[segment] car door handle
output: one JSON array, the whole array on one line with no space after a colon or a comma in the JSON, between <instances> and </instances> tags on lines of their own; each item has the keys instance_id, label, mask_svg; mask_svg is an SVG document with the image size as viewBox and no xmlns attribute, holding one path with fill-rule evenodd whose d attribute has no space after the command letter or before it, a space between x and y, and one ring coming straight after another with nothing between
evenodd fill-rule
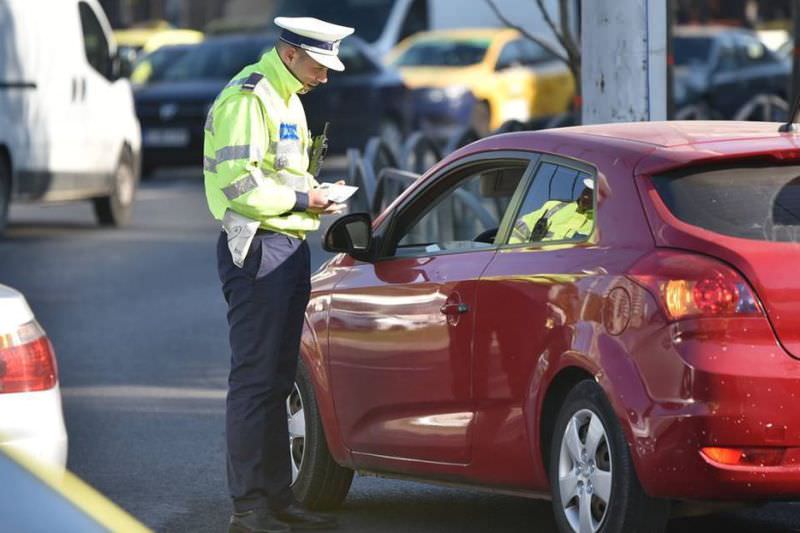
<instances>
[{"instance_id":1,"label":"car door handle","mask_svg":"<svg viewBox=\"0 0 800 533\"><path fill-rule=\"evenodd\" d=\"M583 274L591 276L606 275L608 274L608 272L604 267L600 266L593 269L581 269Z\"/></svg>"},{"instance_id":2,"label":"car door handle","mask_svg":"<svg viewBox=\"0 0 800 533\"><path fill-rule=\"evenodd\" d=\"M440 310L442 314L449 315L463 314L469 311L469 305L464 303L454 303L450 304L446 304L441 306Z\"/></svg>"}]
</instances>

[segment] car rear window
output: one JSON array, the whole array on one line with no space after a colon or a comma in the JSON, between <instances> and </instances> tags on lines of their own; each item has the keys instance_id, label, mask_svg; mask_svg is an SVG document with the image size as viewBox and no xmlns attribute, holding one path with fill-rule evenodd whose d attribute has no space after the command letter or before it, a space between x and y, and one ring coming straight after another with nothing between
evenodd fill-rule
<instances>
[{"instance_id":1,"label":"car rear window","mask_svg":"<svg viewBox=\"0 0 800 533\"><path fill-rule=\"evenodd\" d=\"M673 215L686 223L725 235L755 240L782 242L800 242L800 165L769 166L765 165L735 166L684 170L653 177L653 182L658 193Z\"/></svg>"}]
</instances>

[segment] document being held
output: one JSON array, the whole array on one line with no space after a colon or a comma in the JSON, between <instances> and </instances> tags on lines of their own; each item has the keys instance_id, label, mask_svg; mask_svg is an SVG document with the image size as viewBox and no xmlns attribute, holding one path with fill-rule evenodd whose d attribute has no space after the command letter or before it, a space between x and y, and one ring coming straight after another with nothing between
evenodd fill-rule
<instances>
[{"instance_id":1,"label":"document being held","mask_svg":"<svg viewBox=\"0 0 800 533\"><path fill-rule=\"evenodd\" d=\"M319 185L319 189L327 191L329 200L335 203L343 203L351 197L358 189L358 187L333 183L324 182Z\"/></svg>"}]
</instances>

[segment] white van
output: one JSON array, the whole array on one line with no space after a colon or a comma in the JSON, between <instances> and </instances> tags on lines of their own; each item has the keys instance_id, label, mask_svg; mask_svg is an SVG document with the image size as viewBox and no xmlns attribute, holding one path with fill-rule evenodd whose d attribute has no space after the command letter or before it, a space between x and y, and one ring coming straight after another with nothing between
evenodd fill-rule
<instances>
[{"instance_id":1,"label":"white van","mask_svg":"<svg viewBox=\"0 0 800 533\"><path fill-rule=\"evenodd\" d=\"M369 43L373 51L381 58L402 39L421 31L457 28L486 27L504 27L503 23L485 0L338 0L334 2L329 0L283 0L276 12L282 16L312 16L331 22L355 27L357 35ZM530 32L552 40L554 36L534 0L495 0L496 5L505 18ZM544 0L543 4L558 24L558 0ZM571 4L571 14L575 13L575 6Z\"/></svg>"},{"instance_id":2,"label":"white van","mask_svg":"<svg viewBox=\"0 0 800 533\"><path fill-rule=\"evenodd\" d=\"M0 233L6 225L10 201L51 201L92 200L98 221L102 225L121 226L129 220L139 174L140 128L135 114L131 87L126 79L117 79L116 47L112 39L111 28L97 0L0 0Z\"/></svg>"}]
</instances>

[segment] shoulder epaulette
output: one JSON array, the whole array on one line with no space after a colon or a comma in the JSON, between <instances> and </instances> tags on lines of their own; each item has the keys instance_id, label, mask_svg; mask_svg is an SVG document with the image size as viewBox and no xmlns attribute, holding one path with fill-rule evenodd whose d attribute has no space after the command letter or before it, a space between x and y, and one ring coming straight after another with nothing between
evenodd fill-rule
<instances>
[{"instance_id":1,"label":"shoulder epaulette","mask_svg":"<svg viewBox=\"0 0 800 533\"><path fill-rule=\"evenodd\" d=\"M264 78L263 74L257 72L253 72L255 73L250 74L243 84L241 90L244 91L248 91L252 92L255 88L258 83Z\"/></svg>"}]
</instances>

